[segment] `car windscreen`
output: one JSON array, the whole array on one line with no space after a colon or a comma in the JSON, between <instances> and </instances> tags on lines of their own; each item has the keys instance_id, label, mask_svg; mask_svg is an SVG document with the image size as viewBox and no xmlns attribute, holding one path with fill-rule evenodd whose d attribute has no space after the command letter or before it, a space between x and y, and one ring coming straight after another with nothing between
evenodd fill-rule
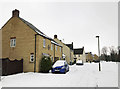
<instances>
[{"instance_id":1,"label":"car windscreen","mask_svg":"<svg viewBox=\"0 0 120 89\"><path fill-rule=\"evenodd\" d=\"M52 66L54 67L59 66L63 66L64 64L64 62L62 61L59 61L55 62L56 63Z\"/></svg>"}]
</instances>

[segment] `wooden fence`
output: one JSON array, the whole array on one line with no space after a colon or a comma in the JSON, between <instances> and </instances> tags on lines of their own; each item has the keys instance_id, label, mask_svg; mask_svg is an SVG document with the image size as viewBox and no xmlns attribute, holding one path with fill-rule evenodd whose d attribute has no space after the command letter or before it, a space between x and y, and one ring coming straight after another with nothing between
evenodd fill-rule
<instances>
[{"instance_id":1,"label":"wooden fence","mask_svg":"<svg viewBox=\"0 0 120 89\"><path fill-rule=\"evenodd\" d=\"M2 69L2 71L1 75L4 76L18 73L22 73L23 71L23 59L19 60L14 59L16 60L11 60L8 58L3 58L5 59L0 59L0 63L3 65L1 66L0 67L3 67L1 68L0 69Z\"/></svg>"}]
</instances>

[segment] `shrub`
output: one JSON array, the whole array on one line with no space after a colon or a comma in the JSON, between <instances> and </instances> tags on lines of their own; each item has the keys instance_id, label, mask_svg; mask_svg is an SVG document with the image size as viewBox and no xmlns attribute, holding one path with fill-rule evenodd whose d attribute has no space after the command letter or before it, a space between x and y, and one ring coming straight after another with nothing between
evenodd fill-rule
<instances>
[{"instance_id":1,"label":"shrub","mask_svg":"<svg viewBox=\"0 0 120 89\"><path fill-rule=\"evenodd\" d=\"M40 62L40 72L46 73L50 72L49 71L52 67L52 62L50 58L50 57L43 56Z\"/></svg>"}]
</instances>

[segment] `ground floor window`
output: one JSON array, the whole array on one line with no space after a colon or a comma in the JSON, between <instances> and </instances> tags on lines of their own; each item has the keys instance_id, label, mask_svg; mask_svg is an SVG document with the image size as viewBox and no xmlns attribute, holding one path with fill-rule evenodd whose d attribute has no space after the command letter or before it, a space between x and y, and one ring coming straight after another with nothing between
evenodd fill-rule
<instances>
[{"instance_id":1,"label":"ground floor window","mask_svg":"<svg viewBox=\"0 0 120 89\"><path fill-rule=\"evenodd\" d=\"M31 53L30 56L30 62L34 62L34 53Z\"/></svg>"}]
</instances>

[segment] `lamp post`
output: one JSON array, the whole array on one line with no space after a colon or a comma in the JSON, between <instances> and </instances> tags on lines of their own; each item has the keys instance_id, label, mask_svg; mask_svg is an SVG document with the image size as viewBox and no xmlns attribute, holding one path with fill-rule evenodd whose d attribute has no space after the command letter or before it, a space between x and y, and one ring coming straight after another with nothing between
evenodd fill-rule
<instances>
[{"instance_id":1,"label":"lamp post","mask_svg":"<svg viewBox=\"0 0 120 89\"><path fill-rule=\"evenodd\" d=\"M99 62L99 71L101 71L100 60L100 47L99 40L99 36L96 36L97 39L98 37L98 50Z\"/></svg>"}]
</instances>

